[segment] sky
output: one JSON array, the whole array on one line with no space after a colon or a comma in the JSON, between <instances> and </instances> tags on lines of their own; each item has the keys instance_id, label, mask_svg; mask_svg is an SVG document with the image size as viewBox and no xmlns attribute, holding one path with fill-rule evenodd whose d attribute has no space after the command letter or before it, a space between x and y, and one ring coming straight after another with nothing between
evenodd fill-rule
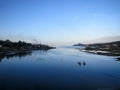
<instances>
[{"instance_id":1,"label":"sky","mask_svg":"<svg viewBox=\"0 0 120 90\"><path fill-rule=\"evenodd\" d=\"M43 43L53 45L63 45L69 43L83 42L87 40L92 40L104 37L115 36L120 36L120 0L0 0L0 39L5 40L5 39L9 39L13 41L23 40L28 42L39 43Z\"/></svg>"}]
</instances>

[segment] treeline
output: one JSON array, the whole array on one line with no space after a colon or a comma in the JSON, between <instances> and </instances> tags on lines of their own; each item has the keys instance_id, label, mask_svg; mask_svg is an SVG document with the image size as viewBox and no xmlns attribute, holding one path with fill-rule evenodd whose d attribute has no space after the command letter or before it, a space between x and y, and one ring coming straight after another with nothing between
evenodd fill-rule
<instances>
[{"instance_id":1,"label":"treeline","mask_svg":"<svg viewBox=\"0 0 120 90\"><path fill-rule=\"evenodd\" d=\"M5 40L4 42L4 40L0 40L0 51L12 51L25 50L48 50L53 48L55 48L47 45L41 44L35 44L29 43L22 41L19 40L18 42L13 42L9 40Z\"/></svg>"},{"instance_id":2,"label":"treeline","mask_svg":"<svg viewBox=\"0 0 120 90\"><path fill-rule=\"evenodd\" d=\"M102 43L91 44L87 45L86 49L89 50L99 50L112 51L119 51L120 53L120 41L116 41L116 42Z\"/></svg>"}]
</instances>

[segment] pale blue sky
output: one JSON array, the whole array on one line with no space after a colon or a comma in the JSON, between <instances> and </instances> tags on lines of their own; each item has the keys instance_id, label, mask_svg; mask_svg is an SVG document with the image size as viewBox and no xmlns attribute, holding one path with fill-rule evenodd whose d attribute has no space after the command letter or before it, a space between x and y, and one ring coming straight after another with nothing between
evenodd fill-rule
<instances>
[{"instance_id":1,"label":"pale blue sky","mask_svg":"<svg viewBox=\"0 0 120 90\"><path fill-rule=\"evenodd\" d=\"M119 36L120 34L120 0L0 0L0 38L3 39L9 39L14 41L17 40L23 40L32 42L37 39L39 43L40 42L50 44L61 44L81 42L83 41L95 39L103 37L112 36Z\"/></svg>"}]
</instances>

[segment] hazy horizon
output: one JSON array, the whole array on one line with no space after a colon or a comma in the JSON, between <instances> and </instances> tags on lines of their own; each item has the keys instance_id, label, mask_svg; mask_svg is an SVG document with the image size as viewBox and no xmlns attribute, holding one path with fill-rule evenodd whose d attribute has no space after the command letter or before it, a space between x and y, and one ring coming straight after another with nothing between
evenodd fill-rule
<instances>
[{"instance_id":1,"label":"hazy horizon","mask_svg":"<svg viewBox=\"0 0 120 90\"><path fill-rule=\"evenodd\" d=\"M82 42L83 43L101 42L101 40L96 40L98 39L110 37L118 37L120 36L120 1L118 0L0 0L0 29L0 39L5 40L5 39L9 39L13 41L23 40L24 41L35 43L35 42L48 44L53 45L64 45L78 43ZM112 40L112 39L104 39L104 43L106 40L106 42ZM115 38L113 38L113 41L114 41Z\"/></svg>"}]
</instances>

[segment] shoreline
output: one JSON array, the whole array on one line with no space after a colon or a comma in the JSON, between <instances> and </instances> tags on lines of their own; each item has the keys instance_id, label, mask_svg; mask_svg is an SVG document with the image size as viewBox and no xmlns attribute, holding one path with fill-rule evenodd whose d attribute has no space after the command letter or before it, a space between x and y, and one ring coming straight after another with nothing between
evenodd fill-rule
<instances>
[{"instance_id":1,"label":"shoreline","mask_svg":"<svg viewBox=\"0 0 120 90\"><path fill-rule=\"evenodd\" d=\"M93 54L99 55L110 56L117 56L113 58L117 59L116 60L116 61L120 61L120 53L116 53L108 51L101 51L97 50L99 51L93 50L80 50L80 51Z\"/></svg>"},{"instance_id":2,"label":"shoreline","mask_svg":"<svg viewBox=\"0 0 120 90\"><path fill-rule=\"evenodd\" d=\"M105 51L95 50L83 50L85 49L81 50L80 51L84 52L98 55L111 56L117 56L113 58L117 59L116 60L116 61L120 61L120 53L116 52Z\"/></svg>"},{"instance_id":3,"label":"shoreline","mask_svg":"<svg viewBox=\"0 0 120 90\"><path fill-rule=\"evenodd\" d=\"M90 53L101 55L112 56L120 56L120 53L118 52L105 51L99 50L84 50L84 49L80 51Z\"/></svg>"},{"instance_id":4,"label":"shoreline","mask_svg":"<svg viewBox=\"0 0 120 90\"><path fill-rule=\"evenodd\" d=\"M120 57L116 58L117 60L115 61L120 61Z\"/></svg>"},{"instance_id":5,"label":"shoreline","mask_svg":"<svg viewBox=\"0 0 120 90\"><path fill-rule=\"evenodd\" d=\"M56 48L48 45L42 44L35 44L29 43L22 41L19 40L18 42L13 42L9 40L0 40L0 55L9 55L7 56L12 55L24 53L26 53L33 50L45 50L46 51L50 49L54 49Z\"/></svg>"},{"instance_id":6,"label":"shoreline","mask_svg":"<svg viewBox=\"0 0 120 90\"><path fill-rule=\"evenodd\" d=\"M17 56L22 56L28 54L32 53L31 52L31 50L22 50L18 51L10 51L4 52L0 52L0 60L4 58L5 57L9 57L7 58Z\"/></svg>"},{"instance_id":7,"label":"shoreline","mask_svg":"<svg viewBox=\"0 0 120 90\"><path fill-rule=\"evenodd\" d=\"M55 47L52 47L48 49L26 49L22 50L8 51L0 51L0 60L4 58L4 57L8 57L8 58L16 56L21 56L19 57L29 54L31 54L32 51L35 50L47 51L51 49L55 49Z\"/></svg>"},{"instance_id":8,"label":"shoreline","mask_svg":"<svg viewBox=\"0 0 120 90\"><path fill-rule=\"evenodd\" d=\"M10 51L0 51L0 55L12 55L22 53L30 52L34 50L40 50L47 51L51 49L55 49L55 47L52 47L48 49L26 49L22 50Z\"/></svg>"}]
</instances>

